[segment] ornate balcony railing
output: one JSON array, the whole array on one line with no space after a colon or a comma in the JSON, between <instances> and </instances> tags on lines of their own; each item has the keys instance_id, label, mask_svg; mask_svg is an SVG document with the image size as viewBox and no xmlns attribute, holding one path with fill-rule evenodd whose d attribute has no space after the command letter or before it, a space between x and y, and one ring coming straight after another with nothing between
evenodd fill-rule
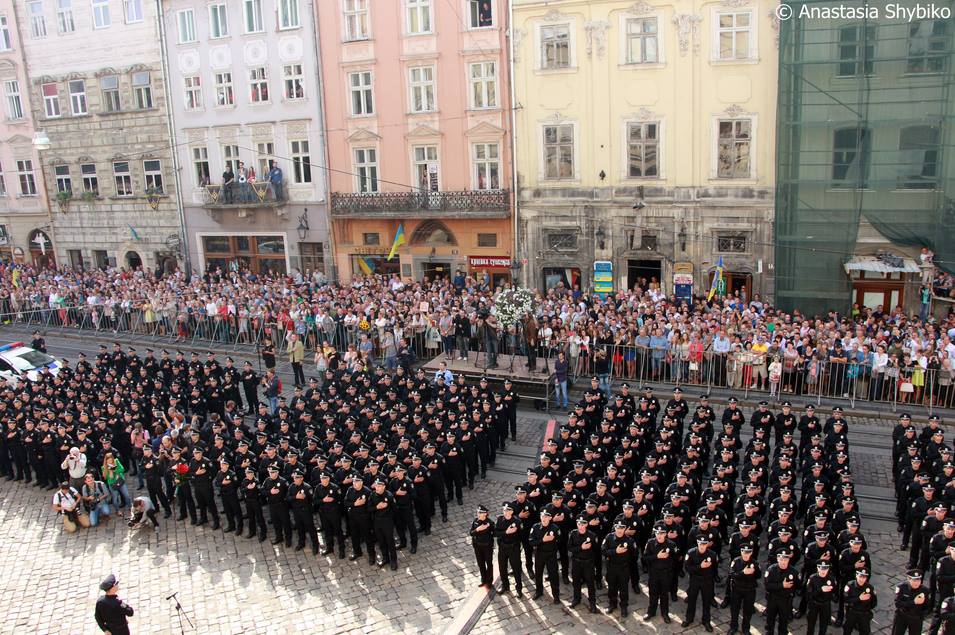
<instances>
[{"instance_id":1,"label":"ornate balcony railing","mask_svg":"<svg viewBox=\"0 0 955 635\"><path fill-rule=\"evenodd\" d=\"M206 184L203 189L203 206L207 208L241 208L264 207L278 207L287 204L287 194L284 189L284 185L277 187L267 181L256 181L243 183L233 183L229 185L217 184Z\"/></svg>"},{"instance_id":2,"label":"ornate balcony railing","mask_svg":"<svg viewBox=\"0 0 955 635\"><path fill-rule=\"evenodd\" d=\"M377 216L478 214L488 216L496 216L506 214L509 208L509 190L468 190L462 191L417 192L393 192L373 194L339 193L331 193L331 210L333 215L370 215Z\"/></svg>"}]
</instances>

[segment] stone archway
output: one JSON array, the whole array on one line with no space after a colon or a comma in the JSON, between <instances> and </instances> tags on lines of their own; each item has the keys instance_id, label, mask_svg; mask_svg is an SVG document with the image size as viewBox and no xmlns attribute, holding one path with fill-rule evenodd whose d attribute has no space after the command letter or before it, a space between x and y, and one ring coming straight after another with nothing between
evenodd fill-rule
<instances>
[{"instance_id":1,"label":"stone archway","mask_svg":"<svg viewBox=\"0 0 955 635\"><path fill-rule=\"evenodd\" d=\"M130 250L126 252L124 259L126 266L129 270L134 271L138 268L140 268L144 265L141 257L138 252Z\"/></svg>"},{"instance_id":2,"label":"stone archway","mask_svg":"<svg viewBox=\"0 0 955 635\"><path fill-rule=\"evenodd\" d=\"M456 237L444 223L438 220L426 220L417 226L411 237L410 244L415 245L425 245L434 247L443 246L454 246L458 245Z\"/></svg>"},{"instance_id":3,"label":"stone archway","mask_svg":"<svg viewBox=\"0 0 955 635\"><path fill-rule=\"evenodd\" d=\"M30 252L30 259L33 265L38 268L51 268L56 266L55 257L52 241L47 233L41 229L35 229L29 233L28 241Z\"/></svg>"}]
</instances>

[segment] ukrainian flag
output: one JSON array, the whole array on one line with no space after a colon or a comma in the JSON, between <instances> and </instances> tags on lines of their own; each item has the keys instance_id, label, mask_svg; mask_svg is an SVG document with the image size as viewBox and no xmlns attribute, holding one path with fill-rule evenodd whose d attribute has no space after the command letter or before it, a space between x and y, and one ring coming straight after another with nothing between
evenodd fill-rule
<instances>
[{"instance_id":1,"label":"ukrainian flag","mask_svg":"<svg viewBox=\"0 0 955 635\"><path fill-rule=\"evenodd\" d=\"M712 281L711 288L707 297L707 301L710 301L716 293L724 275L724 265L722 256L718 259L717 269Z\"/></svg>"},{"instance_id":2,"label":"ukrainian flag","mask_svg":"<svg viewBox=\"0 0 955 635\"><path fill-rule=\"evenodd\" d=\"M392 260L396 254L399 247L400 246L406 243L405 235L403 228L403 224L400 224L395 236L391 249L387 258L388 261Z\"/></svg>"},{"instance_id":3,"label":"ukrainian flag","mask_svg":"<svg viewBox=\"0 0 955 635\"><path fill-rule=\"evenodd\" d=\"M371 275L374 271L374 263L369 261L367 258L360 256L358 258L358 265L362 272L366 275Z\"/></svg>"}]
</instances>

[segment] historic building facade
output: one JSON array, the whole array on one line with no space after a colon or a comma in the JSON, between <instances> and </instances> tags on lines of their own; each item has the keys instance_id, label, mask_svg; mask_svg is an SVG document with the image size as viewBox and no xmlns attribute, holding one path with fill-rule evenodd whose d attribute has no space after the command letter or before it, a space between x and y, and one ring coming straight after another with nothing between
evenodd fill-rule
<instances>
[{"instance_id":1,"label":"historic building facade","mask_svg":"<svg viewBox=\"0 0 955 635\"><path fill-rule=\"evenodd\" d=\"M10 0L2 0L0 4L0 81L3 91L3 106L0 121L0 257L31 264L43 265L55 262L47 198L38 154L33 145L34 133L33 116L29 101L30 86L27 78L24 54L16 19L17 12L24 9Z\"/></svg>"},{"instance_id":2,"label":"historic building facade","mask_svg":"<svg viewBox=\"0 0 955 635\"><path fill-rule=\"evenodd\" d=\"M512 260L510 119L505 28L508 4L503 0L395 0L391 2L344 0L317 3L327 122L329 163L336 168L330 175L330 213L339 275L342 279L368 272L397 273L418 279L452 274L457 270L490 276L493 282L510 278ZM403 227L407 242L390 262L386 258L399 227Z\"/></svg>"},{"instance_id":3,"label":"historic building facade","mask_svg":"<svg viewBox=\"0 0 955 635\"><path fill-rule=\"evenodd\" d=\"M31 110L38 138L44 141L40 155L43 177L50 204L57 262L87 266L117 266L173 269L180 265L180 221L163 76L155 3L139 0L94 0L91 6L65 0L57 4L34 1L18 4L16 18L22 38L29 84L22 88L23 107Z\"/></svg>"},{"instance_id":4,"label":"historic building facade","mask_svg":"<svg viewBox=\"0 0 955 635\"><path fill-rule=\"evenodd\" d=\"M197 269L247 267L254 272L331 272L331 253L327 223L325 155L321 102L322 88L317 56L316 23L311 1L295 0L267 3L262 0L218 0L211 3L175 0L165 3L165 38L170 70L170 102L174 116L182 183L187 240ZM281 170L281 176L268 174L273 164Z\"/></svg>"},{"instance_id":5,"label":"historic building facade","mask_svg":"<svg viewBox=\"0 0 955 635\"><path fill-rule=\"evenodd\" d=\"M518 241L529 264L522 273L527 284L552 286L558 283L592 289L594 262L612 276L614 288L631 288L642 279L659 281L666 292L674 292L674 276L705 290L721 256L725 264L728 292L773 294L772 242L777 45L776 21L766 3L742 0L666 2L639 0L552 1L514 0L514 83L519 192L518 201Z\"/></svg>"}]
</instances>

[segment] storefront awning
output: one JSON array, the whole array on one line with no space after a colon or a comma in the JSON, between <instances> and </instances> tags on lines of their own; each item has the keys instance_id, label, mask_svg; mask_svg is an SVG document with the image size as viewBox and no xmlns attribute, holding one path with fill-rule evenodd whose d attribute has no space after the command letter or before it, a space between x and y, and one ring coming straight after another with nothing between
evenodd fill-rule
<instances>
[{"instance_id":1,"label":"storefront awning","mask_svg":"<svg viewBox=\"0 0 955 635\"><path fill-rule=\"evenodd\" d=\"M914 260L907 258L899 258L900 263L897 265L880 258L872 256L857 256L850 259L844 266L847 274L853 271L866 271L884 273L892 273L896 272L911 273L919 273L920 269L918 265Z\"/></svg>"}]
</instances>

